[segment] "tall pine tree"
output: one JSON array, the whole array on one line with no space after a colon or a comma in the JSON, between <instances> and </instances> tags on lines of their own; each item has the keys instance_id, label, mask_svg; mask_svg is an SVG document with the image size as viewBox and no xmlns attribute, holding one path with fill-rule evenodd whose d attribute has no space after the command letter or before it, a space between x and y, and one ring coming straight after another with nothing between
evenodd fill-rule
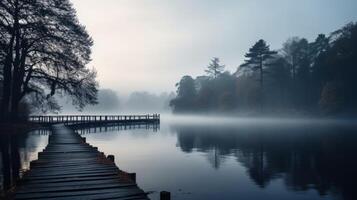
<instances>
[{"instance_id":1,"label":"tall pine tree","mask_svg":"<svg viewBox=\"0 0 357 200\"><path fill-rule=\"evenodd\" d=\"M211 63L210 63L205 71L207 74L215 79L224 71L225 65L221 65L220 63L220 59L216 57L214 57L211 61Z\"/></svg>"},{"instance_id":2,"label":"tall pine tree","mask_svg":"<svg viewBox=\"0 0 357 200\"><path fill-rule=\"evenodd\" d=\"M261 39L257 42L250 48L248 54L247 52L245 56L246 58L245 63L240 66L240 67L244 68L248 68L252 70L253 71L259 71L260 94L261 104L261 109L262 111L263 104L263 100L264 80L264 74L266 66L266 61L274 57L272 56L278 53L274 51L271 51L269 45L267 45L265 41Z\"/></svg>"}]
</instances>

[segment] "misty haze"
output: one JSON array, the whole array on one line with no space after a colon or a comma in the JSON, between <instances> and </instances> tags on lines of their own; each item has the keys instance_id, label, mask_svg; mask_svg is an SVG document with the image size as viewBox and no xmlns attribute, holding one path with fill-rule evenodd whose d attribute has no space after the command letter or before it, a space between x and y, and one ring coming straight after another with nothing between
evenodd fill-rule
<instances>
[{"instance_id":1,"label":"misty haze","mask_svg":"<svg viewBox=\"0 0 357 200\"><path fill-rule=\"evenodd\" d=\"M224 200L288 199L293 200L357 200L355 185L357 178L357 61L357 2L350 0L339 1L335 0L271 0L267 1L251 0L140 0L0 0L0 199L81 199Z\"/></svg>"}]
</instances>

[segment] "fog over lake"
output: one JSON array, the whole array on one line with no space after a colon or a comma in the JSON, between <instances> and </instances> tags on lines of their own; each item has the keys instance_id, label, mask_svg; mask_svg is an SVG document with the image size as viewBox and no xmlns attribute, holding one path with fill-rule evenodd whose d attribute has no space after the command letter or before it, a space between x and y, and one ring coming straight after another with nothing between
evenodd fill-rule
<instances>
[{"instance_id":1,"label":"fog over lake","mask_svg":"<svg viewBox=\"0 0 357 200\"><path fill-rule=\"evenodd\" d=\"M183 0L0 0L0 199L45 199L50 198L71 199L138 199L167 200L166 194L174 200L257 200L265 199L312 200L357 200L357 156L357 0Z\"/></svg>"}]
</instances>

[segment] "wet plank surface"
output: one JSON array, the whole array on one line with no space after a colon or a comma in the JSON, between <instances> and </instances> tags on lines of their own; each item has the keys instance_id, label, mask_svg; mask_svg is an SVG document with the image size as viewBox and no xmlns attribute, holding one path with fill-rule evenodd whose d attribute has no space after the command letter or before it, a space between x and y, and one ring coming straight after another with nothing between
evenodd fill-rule
<instances>
[{"instance_id":1,"label":"wet plank surface","mask_svg":"<svg viewBox=\"0 0 357 200\"><path fill-rule=\"evenodd\" d=\"M49 143L43 152L39 153L38 160L31 162L31 168L24 176L17 187L14 198L17 199L58 199L62 200L77 199L116 199L129 200L148 199L147 194L138 187L130 174L122 171L102 153L98 151L98 148L92 146L84 141L83 138L72 130L63 125L55 125L49 139Z\"/></svg>"}]
</instances>

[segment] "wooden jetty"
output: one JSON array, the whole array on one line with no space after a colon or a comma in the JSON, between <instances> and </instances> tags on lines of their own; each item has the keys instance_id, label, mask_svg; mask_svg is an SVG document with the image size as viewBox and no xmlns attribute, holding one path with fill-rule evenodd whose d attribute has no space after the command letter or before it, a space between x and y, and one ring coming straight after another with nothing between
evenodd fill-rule
<instances>
[{"instance_id":1,"label":"wooden jetty","mask_svg":"<svg viewBox=\"0 0 357 200\"><path fill-rule=\"evenodd\" d=\"M31 169L26 173L17 186L13 199L54 199L58 200L81 199L112 199L131 200L148 199L147 194L136 185L134 173L132 174L121 171L114 163L114 156L105 157L104 153L99 152L97 148L90 145L78 134L64 125L59 124L52 126L52 132L49 138L49 143L45 149L38 156L38 160L32 161L30 165Z\"/></svg>"},{"instance_id":2,"label":"wooden jetty","mask_svg":"<svg viewBox=\"0 0 357 200\"><path fill-rule=\"evenodd\" d=\"M148 114L146 115L38 115L29 117L29 121L40 124L45 125L51 125L60 123L65 124L97 124L120 123L160 123L160 114Z\"/></svg>"}]
</instances>

